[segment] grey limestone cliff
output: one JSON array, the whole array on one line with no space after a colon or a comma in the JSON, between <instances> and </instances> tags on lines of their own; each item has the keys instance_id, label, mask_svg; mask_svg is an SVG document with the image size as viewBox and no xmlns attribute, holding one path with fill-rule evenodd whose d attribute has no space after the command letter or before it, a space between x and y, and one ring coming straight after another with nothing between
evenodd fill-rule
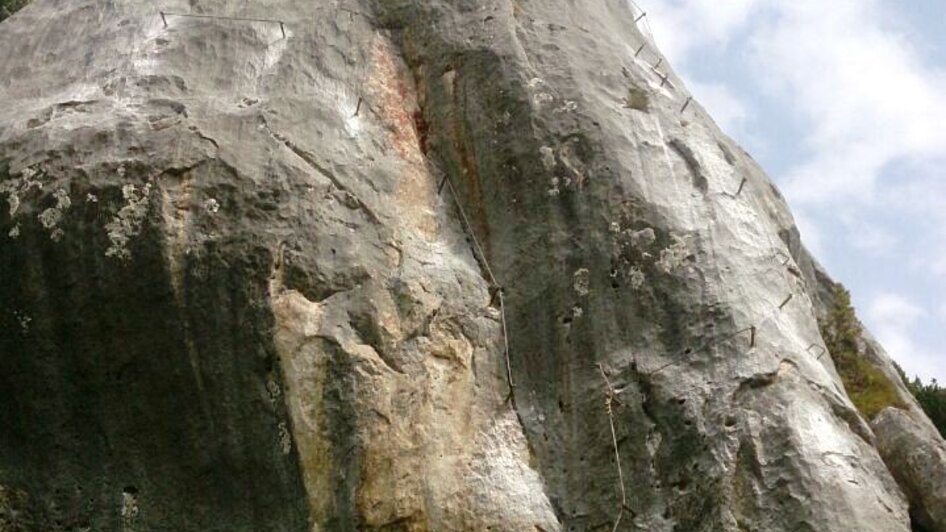
<instances>
[{"instance_id":1,"label":"grey limestone cliff","mask_svg":"<svg viewBox=\"0 0 946 532\"><path fill-rule=\"evenodd\" d=\"M803 248L785 201L755 162L719 130L667 64L625 0L264 0L253 2L210 0L37 0L0 25L0 188L7 202L0 228L0 530L428 530L869 531L946 530L943 442L903 387L884 351L865 335L862 355L894 381L903 403L867 420L850 401L818 329L834 284Z\"/></svg>"}]
</instances>

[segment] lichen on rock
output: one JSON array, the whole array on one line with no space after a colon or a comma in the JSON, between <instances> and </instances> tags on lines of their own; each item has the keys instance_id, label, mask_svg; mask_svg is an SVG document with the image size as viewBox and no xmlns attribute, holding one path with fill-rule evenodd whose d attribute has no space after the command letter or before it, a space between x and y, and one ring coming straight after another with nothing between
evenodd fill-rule
<instances>
[{"instance_id":1,"label":"lichen on rock","mask_svg":"<svg viewBox=\"0 0 946 532\"><path fill-rule=\"evenodd\" d=\"M139 188L134 184L126 184L122 186L121 190L124 203L112 220L105 227L110 244L105 253L106 256L126 260L130 259L131 253L128 247L131 240L139 234L149 207L151 188L152 184L149 182Z\"/></svg>"},{"instance_id":2,"label":"lichen on rock","mask_svg":"<svg viewBox=\"0 0 946 532\"><path fill-rule=\"evenodd\" d=\"M940 528L940 440L896 378L865 403L860 395L894 370L866 330L829 325L834 284L802 246L787 206L762 171L723 134L688 93L624 2L375 0L319 5L304 0L264 0L240 6L220 0L192 2L193 17L142 10L140 3L38 0L0 27L0 90L0 190L7 202L1 214L0 308L0 353L0 504L0 525L40 530L593 530L619 530L907 532L911 521ZM845 345L873 369L866 389L849 379ZM813 345L833 351L820 359Z\"/></svg>"}]
</instances>

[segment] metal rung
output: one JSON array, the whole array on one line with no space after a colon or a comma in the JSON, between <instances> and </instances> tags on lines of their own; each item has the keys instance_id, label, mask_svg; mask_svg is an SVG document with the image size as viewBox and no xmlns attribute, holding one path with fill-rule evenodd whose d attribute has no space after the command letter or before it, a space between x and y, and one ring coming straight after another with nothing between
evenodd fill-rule
<instances>
[{"instance_id":1,"label":"metal rung","mask_svg":"<svg viewBox=\"0 0 946 532\"><path fill-rule=\"evenodd\" d=\"M812 352L812 348L816 348L821 352L817 356L816 360L820 360L822 356L827 353L827 350L822 346L818 344L813 343L805 349L811 354L815 354Z\"/></svg>"},{"instance_id":2,"label":"metal rung","mask_svg":"<svg viewBox=\"0 0 946 532\"><path fill-rule=\"evenodd\" d=\"M173 16L189 18L215 19L226 20L270 23L279 24L283 37L286 37L284 21L275 19L253 18L212 15L196 14L191 14L172 12L167 12L161 11L160 14L165 27L168 27L167 18L169 16Z\"/></svg>"}]
</instances>

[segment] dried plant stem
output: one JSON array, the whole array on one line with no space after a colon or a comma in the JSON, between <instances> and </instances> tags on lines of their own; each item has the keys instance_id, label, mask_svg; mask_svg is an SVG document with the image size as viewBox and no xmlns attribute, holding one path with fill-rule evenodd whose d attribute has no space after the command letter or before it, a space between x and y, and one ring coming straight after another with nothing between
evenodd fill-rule
<instances>
[{"instance_id":1,"label":"dried plant stem","mask_svg":"<svg viewBox=\"0 0 946 532\"><path fill-rule=\"evenodd\" d=\"M609 420L612 441L619 481L619 488L621 497L618 514L611 532L616 532L623 516L627 503L625 486L615 427L614 421L612 404L614 400L614 391L612 386L602 365L599 362L598 367L607 388L605 404Z\"/></svg>"}]
</instances>

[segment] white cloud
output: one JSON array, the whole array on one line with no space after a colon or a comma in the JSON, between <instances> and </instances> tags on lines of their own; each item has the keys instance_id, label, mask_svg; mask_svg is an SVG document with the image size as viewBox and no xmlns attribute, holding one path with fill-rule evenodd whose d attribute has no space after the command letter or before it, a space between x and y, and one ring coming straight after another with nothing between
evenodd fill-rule
<instances>
[{"instance_id":1,"label":"white cloud","mask_svg":"<svg viewBox=\"0 0 946 532\"><path fill-rule=\"evenodd\" d=\"M946 366L942 362L941 358L919 346L913 339L911 332L889 327L875 327L872 330L890 357L902 368L909 378L918 376L926 382L933 378L942 381L942 375L946 375Z\"/></svg>"},{"instance_id":2,"label":"white cloud","mask_svg":"<svg viewBox=\"0 0 946 532\"><path fill-rule=\"evenodd\" d=\"M877 295L868 305L865 321L893 360L899 363L909 377L919 375L926 381L933 377L942 381L946 376L946 359L916 341L916 328L928 314L919 306L899 295L891 293Z\"/></svg>"},{"instance_id":3,"label":"white cloud","mask_svg":"<svg viewBox=\"0 0 946 532\"><path fill-rule=\"evenodd\" d=\"M794 104L799 117L806 121L810 135L806 143L810 156L793 170L787 178L786 193L792 200L806 203L829 204L840 198L868 203L876 199L876 186L886 166L903 159L934 156L946 150L946 136L941 134L941 126L946 118L946 78L942 70L921 63L913 47L899 34L884 26L884 13L873 0L836 0L830 3L808 0L779 3L774 16L753 33L752 44L756 66L770 70L768 88Z\"/></svg>"},{"instance_id":4,"label":"white cloud","mask_svg":"<svg viewBox=\"0 0 946 532\"><path fill-rule=\"evenodd\" d=\"M925 315L925 310L900 295L891 293L884 293L875 297L871 302L868 308L868 315L872 321L886 325L890 325L898 329L908 329L913 327L919 319Z\"/></svg>"},{"instance_id":5,"label":"white cloud","mask_svg":"<svg viewBox=\"0 0 946 532\"><path fill-rule=\"evenodd\" d=\"M761 0L679 0L658 2L641 2L642 6L648 13L648 19L654 30L655 36L662 52L678 64L682 64L697 47L710 46L726 46L739 28L745 26L755 8L762 4Z\"/></svg>"},{"instance_id":6,"label":"white cloud","mask_svg":"<svg viewBox=\"0 0 946 532\"><path fill-rule=\"evenodd\" d=\"M795 223L804 242L809 251L816 257L824 258L827 254L827 249L824 243L824 237L817 223L810 219L804 210L799 210L794 213Z\"/></svg>"},{"instance_id":7,"label":"white cloud","mask_svg":"<svg viewBox=\"0 0 946 532\"><path fill-rule=\"evenodd\" d=\"M929 264L930 264L930 269L933 273L937 275L946 276L946 252L940 252L932 257L932 259Z\"/></svg>"},{"instance_id":8,"label":"white cloud","mask_svg":"<svg viewBox=\"0 0 946 532\"><path fill-rule=\"evenodd\" d=\"M855 248L874 256L881 256L888 255L893 252L898 240L896 236L887 229L879 225L862 221L860 223L852 224L847 226L847 233L850 244Z\"/></svg>"}]
</instances>

